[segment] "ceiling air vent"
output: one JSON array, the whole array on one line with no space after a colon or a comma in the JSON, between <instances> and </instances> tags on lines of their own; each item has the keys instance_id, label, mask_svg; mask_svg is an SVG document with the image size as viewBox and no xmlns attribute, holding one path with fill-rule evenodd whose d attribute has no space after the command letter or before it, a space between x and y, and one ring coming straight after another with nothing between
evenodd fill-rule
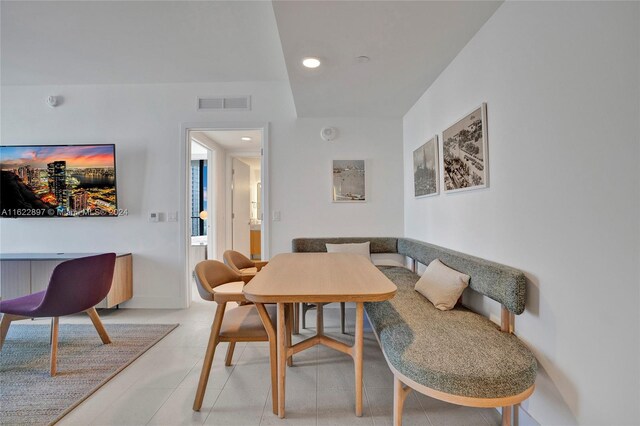
<instances>
[{"instance_id":1,"label":"ceiling air vent","mask_svg":"<svg viewBox=\"0 0 640 426\"><path fill-rule=\"evenodd\" d=\"M198 98L198 110L231 110L235 111L250 110L251 108L250 96L235 96L231 97L222 97L202 98Z\"/></svg>"}]
</instances>

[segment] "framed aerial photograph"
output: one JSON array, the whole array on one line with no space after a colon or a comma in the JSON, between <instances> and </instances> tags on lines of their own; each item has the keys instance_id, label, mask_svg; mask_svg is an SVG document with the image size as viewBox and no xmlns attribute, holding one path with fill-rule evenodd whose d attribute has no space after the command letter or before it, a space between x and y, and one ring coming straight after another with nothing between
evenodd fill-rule
<instances>
[{"instance_id":1,"label":"framed aerial photograph","mask_svg":"<svg viewBox=\"0 0 640 426\"><path fill-rule=\"evenodd\" d=\"M486 102L448 128L444 130L442 139L444 187L444 192L451 192L472 189L484 188L488 186L488 162L487 139L486 110Z\"/></svg>"},{"instance_id":2,"label":"framed aerial photograph","mask_svg":"<svg viewBox=\"0 0 640 426\"><path fill-rule=\"evenodd\" d=\"M365 160L333 160L333 171L332 198L333 202L366 202L365 173Z\"/></svg>"},{"instance_id":3,"label":"framed aerial photograph","mask_svg":"<svg viewBox=\"0 0 640 426\"><path fill-rule=\"evenodd\" d=\"M439 191L439 179L438 142L437 135L433 137L413 152L414 193L415 197L423 197L437 195Z\"/></svg>"}]
</instances>

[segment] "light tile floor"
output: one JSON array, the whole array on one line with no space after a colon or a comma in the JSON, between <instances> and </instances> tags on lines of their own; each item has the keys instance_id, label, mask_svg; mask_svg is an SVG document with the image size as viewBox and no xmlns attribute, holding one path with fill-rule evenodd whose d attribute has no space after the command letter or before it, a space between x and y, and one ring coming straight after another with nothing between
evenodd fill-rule
<instances>
[{"instance_id":1,"label":"light tile floor","mask_svg":"<svg viewBox=\"0 0 640 426\"><path fill-rule=\"evenodd\" d=\"M354 416L353 364L349 357L324 347L316 347L294 356L294 366L287 370L286 419L278 419L271 411L268 347L266 343L237 344L232 367L224 367L225 343L217 349L202 409L199 413L191 410L215 308L215 303L196 301L186 310L144 310L124 309L99 312L105 323L180 323L179 327L81 404L61 421L60 425L270 425L392 425L393 379L373 334L365 332L364 415L360 418ZM500 425L500 415L493 409L475 409L444 403L412 391L405 405L404 425ZM326 334L353 341L353 337L341 335L338 327L339 309L325 309ZM314 328L313 312L308 312L308 329L297 340L313 334ZM89 322L83 315L64 318L61 322ZM353 332L355 310L347 310L348 328Z\"/></svg>"}]
</instances>

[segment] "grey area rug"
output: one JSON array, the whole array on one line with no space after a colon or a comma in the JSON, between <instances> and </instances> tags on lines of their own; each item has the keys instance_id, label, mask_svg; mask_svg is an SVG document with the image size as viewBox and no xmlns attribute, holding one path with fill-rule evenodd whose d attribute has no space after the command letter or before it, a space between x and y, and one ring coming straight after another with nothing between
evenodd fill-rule
<instances>
[{"instance_id":1,"label":"grey area rug","mask_svg":"<svg viewBox=\"0 0 640 426\"><path fill-rule=\"evenodd\" d=\"M49 376L50 344L50 325L41 325L13 323L10 328L0 355L0 425L42 425L53 424L174 329L178 324L110 324L105 326L112 340L111 344L103 345L92 324L61 324L59 332L58 361L58 374L54 377Z\"/></svg>"}]
</instances>

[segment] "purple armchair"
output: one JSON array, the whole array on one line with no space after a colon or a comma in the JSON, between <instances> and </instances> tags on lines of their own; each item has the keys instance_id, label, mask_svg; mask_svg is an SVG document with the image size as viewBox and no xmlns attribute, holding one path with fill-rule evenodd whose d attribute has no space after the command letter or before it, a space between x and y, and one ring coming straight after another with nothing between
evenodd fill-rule
<instances>
[{"instance_id":1,"label":"purple armchair","mask_svg":"<svg viewBox=\"0 0 640 426\"><path fill-rule=\"evenodd\" d=\"M95 309L95 305L105 298L111 287L115 264L116 255L112 253L98 255L70 260L60 264L54 269L47 290L14 299L0 302L0 311L3 315L0 325L0 350L1 350L11 322L15 320L40 317L52 317L51 344L51 377L56 374L57 347L58 333L58 320L60 316L70 315L84 311L88 314L101 339L104 344L112 343Z\"/></svg>"}]
</instances>

